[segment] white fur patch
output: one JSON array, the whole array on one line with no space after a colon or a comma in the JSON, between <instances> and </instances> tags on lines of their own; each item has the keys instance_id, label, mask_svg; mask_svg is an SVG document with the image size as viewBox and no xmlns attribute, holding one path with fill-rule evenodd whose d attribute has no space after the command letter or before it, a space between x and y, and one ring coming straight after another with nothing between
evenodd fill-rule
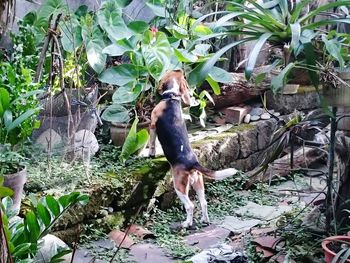
<instances>
[{"instance_id":1,"label":"white fur patch","mask_svg":"<svg viewBox=\"0 0 350 263\"><path fill-rule=\"evenodd\" d=\"M163 92L162 94L172 93L179 94L180 92L180 87L175 78L173 78L173 84L172 88Z\"/></svg>"}]
</instances>

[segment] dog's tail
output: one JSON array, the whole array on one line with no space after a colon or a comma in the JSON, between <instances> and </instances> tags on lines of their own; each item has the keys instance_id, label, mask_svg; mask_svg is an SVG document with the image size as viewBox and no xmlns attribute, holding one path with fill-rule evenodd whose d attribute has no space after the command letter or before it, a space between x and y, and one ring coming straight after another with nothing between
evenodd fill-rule
<instances>
[{"instance_id":1,"label":"dog's tail","mask_svg":"<svg viewBox=\"0 0 350 263\"><path fill-rule=\"evenodd\" d=\"M193 168L204 174L206 176L212 179L217 180L222 180L229 177L234 175L238 173L238 172L239 171L234 168L229 168L217 171L212 170L204 167L198 164L194 167Z\"/></svg>"}]
</instances>

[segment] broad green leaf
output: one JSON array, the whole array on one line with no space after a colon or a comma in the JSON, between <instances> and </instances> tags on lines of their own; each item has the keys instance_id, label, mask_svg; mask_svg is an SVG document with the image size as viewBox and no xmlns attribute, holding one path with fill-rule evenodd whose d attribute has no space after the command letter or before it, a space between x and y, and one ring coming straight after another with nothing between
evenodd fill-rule
<instances>
[{"instance_id":1,"label":"broad green leaf","mask_svg":"<svg viewBox=\"0 0 350 263\"><path fill-rule=\"evenodd\" d=\"M170 60L174 53L172 48L168 40L166 35L162 32L157 32L155 36L149 31L147 31L144 36L144 43L141 48L143 57L147 67L148 71L157 81L163 73L170 65Z\"/></svg>"},{"instance_id":2,"label":"broad green leaf","mask_svg":"<svg viewBox=\"0 0 350 263\"><path fill-rule=\"evenodd\" d=\"M133 64L124 64L109 68L103 71L101 75L99 76L99 80L102 82L114 85L123 86L131 82L136 82L137 79L140 75L142 68L138 67Z\"/></svg>"},{"instance_id":3,"label":"broad green leaf","mask_svg":"<svg viewBox=\"0 0 350 263\"><path fill-rule=\"evenodd\" d=\"M30 239L33 243L37 241L40 235L40 226L37 220L37 218L33 211L30 211L26 213L25 218L25 222L24 220L27 229L30 234Z\"/></svg>"},{"instance_id":4,"label":"broad green leaf","mask_svg":"<svg viewBox=\"0 0 350 263\"><path fill-rule=\"evenodd\" d=\"M45 199L47 206L52 214L56 217L60 214L60 206L58 202L59 201L57 201L50 195L49 195L45 197Z\"/></svg>"},{"instance_id":5,"label":"broad green leaf","mask_svg":"<svg viewBox=\"0 0 350 263\"><path fill-rule=\"evenodd\" d=\"M97 13L97 19L99 24L104 31L107 32L109 38L113 41L119 40L121 39L128 38L132 35L131 32L126 25L122 15L123 14L122 9L115 0L107 0L109 1L103 2L102 6Z\"/></svg>"},{"instance_id":6,"label":"broad green leaf","mask_svg":"<svg viewBox=\"0 0 350 263\"><path fill-rule=\"evenodd\" d=\"M264 33L264 34L260 36L257 42L254 47L250 52L247 63L245 71L245 75L248 80L249 80L252 74L255 67L256 62L259 54L260 54L262 48L266 42L272 35L272 33Z\"/></svg>"},{"instance_id":7,"label":"broad green leaf","mask_svg":"<svg viewBox=\"0 0 350 263\"><path fill-rule=\"evenodd\" d=\"M112 99L113 103L118 104L124 104L128 103L133 102L137 99L140 94L142 90L142 86L138 84L135 87L131 86L123 86L118 88L114 93Z\"/></svg>"},{"instance_id":8,"label":"broad green leaf","mask_svg":"<svg viewBox=\"0 0 350 263\"><path fill-rule=\"evenodd\" d=\"M0 198L3 198L7 196L12 196L14 192L13 191L13 190L7 187L1 186L0 184Z\"/></svg>"},{"instance_id":9,"label":"broad green leaf","mask_svg":"<svg viewBox=\"0 0 350 263\"><path fill-rule=\"evenodd\" d=\"M209 71L208 75L215 81L221 83L231 83L233 82L233 78L231 73L230 73L225 70L218 67L214 67Z\"/></svg>"},{"instance_id":10,"label":"broad green leaf","mask_svg":"<svg viewBox=\"0 0 350 263\"><path fill-rule=\"evenodd\" d=\"M135 33L140 34L144 33L148 28L149 30L149 24L143 21L133 21L131 22L127 25L129 29L133 31Z\"/></svg>"},{"instance_id":11,"label":"broad green leaf","mask_svg":"<svg viewBox=\"0 0 350 263\"><path fill-rule=\"evenodd\" d=\"M68 8L65 1L63 0L48 0L44 1L38 13L39 18L40 17L43 17L47 19L52 15L54 16L54 17L60 13L66 13L68 12Z\"/></svg>"},{"instance_id":12,"label":"broad green leaf","mask_svg":"<svg viewBox=\"0 0 350 263\"><path fill-rule=\"evenodd\" d=\"M213 33L211 29L208 27L202 24L200 24L198 25L192 29L194 33L195 33L199 36L205 36L209 35Z\"/></svg>"},{"instance_id":13,"label":"broad green leaf","mask_svg":"<svg viewBox=\"0 0 350 263\"><path fill-rule=\"evenodd\" d=\"M8 92L5 88L0 88L0 118L4 115L5 109L6 111L10 104L10 96Z\"/></svg>"},{"instance_id":14,"label":"broad green leaf","mask_svg":"<svg viewBox=\"0 0 350 263\"><path fill-rule=\"evenodd\" d=\"M120 154L119 158L124 162L134 153L143 147L147 142L149 138L149 134L148 134L147 130L143 129L138 132L137 131L137 125L139 121L138 117L136 117L131 127L127 137L123 145L121 154Z\"/></svg>"},{"instance_id":15,"label":"broad green leaf","mask_svg":"<svg viewBox=\"0 0 350 263\"><path fill-rule=\"evenodd\" d=\"M135 50L134 49L134 45L133 47L129 40L125 39L122 39L117 41L114 43L108 46L103 49L103 53L107 54L111 56L120 56L127 52Z\"/></svg>"},{"instance_id":16,"label":"broad green leaf","mask_svg":"<svg viewBox=\"0 0 350 263\"><path fill-rule=\"evenodd\" d=\"M155 15L159 17L164 17L164 18L166 17L166 13L167 13L165 8L162 6L152 4L148 2L146 4L151 10L154 14Z\"/></svg>"},{"instance_id":17,"label":"broad green leaf","mask_svg":"<svg viewBox=\"0 0 350 263\"><path fill-rule=\"evenodd\" d=\"M341 43L336 39L334 39L328 40L326 35L324 34L322 34L322 40L325 44L326 49L331 56L336 59L339 63L340 68L344 68L345 64L345 62L342 56L341 51Z\"/></svg>"},{"instance_id":18,"label":"broad green leaf","mask_svg":"<svg viewBox=\"0 0 350 263\"><path fill-rule=\"evenodd\" d=\"M193 63L197 61L198 59L198 57L188 52L187 50L183 49L174 49L175 54L177 58L180 62L191 63Z\"/></svg>"},{"instance_id":19,"label":"broad green leaf","mask_svg":"<svg viewBox=\"0 0 350 263\"><path fill-rule=\"evenodd\" d=\"M283 88L286 83L288 75L291 70L291 69L295 67L295 64L293 63L289 63L279 74L279 75L273 78L271 82L271 87L272 91L276 94L279 90Z\"/></svg>"},{"instance_id":20,"label":"broad green leaf","mask_svg":"<svg viewBox=\"0 0 350 263\"><path fill-rule=\"evenodd\" d=\"M101 116L101 118L105 120L106 121L120 123L128 123L130 119L129 115L129 111L124 107L118 104L113 104L109 106L105 109L105 110Z\"/></svg>"},{"instance_id":21,"label":"broad green leaf","mask_svg":"<svg viewBox=\"0 0 350 263\"><path fill-rule=\"evenodd\" d=\"M42 221L47 228L50 225L51 221L51 216L49 212L45 206L43 204L39 203L37 206L37 212L39 217Z\"/></svg>"},{"instance_id":22,"label":"broad green leaf","mask_svg":"<svg viewBox=\"0 0 350 263\"><path fill-rule=\"evenodd\" d=\"M78 20L75 15L71 15L69 20L62 20L59 25L62 33L60 34L62 35L61 42L64 50L69 52L73 52L77 50L77 49L81 47L83 41L82 36L82 28L79 21Z\"/></svg>"},{"instance_id":23,"label":"broad green leaf","mask_svg":"<svg viewBox=\"0 0 350 263\"><path fill-rule=\"evenodd\" d=\"M220 95L221 91L219 84L209 76L206 79L207 83L208 82L212 89L215 95Z\"/></svg>"},{"instance_id":24,"label":"broad green leaf","mask_svg":"<svg viewBox=\"0 0 350 263\"><path fill-rule=\"evenodd\" d=\"M84 205L88 204L88 203L90 199L88 195L84 194L80 194L77 199L77 202L78 200L79 204Z\"/></svg>"},{"instance_id":25,"label":"broad green leaf","mask_svg":"<svg viewBox=\"0 0 350 263\"><path fill-rule=\"evenodd\" d=\"M107 55L102 52L105 45L103 38L103 34L100 29L96 26L90 26L88 23L87 25L83 24L82 31L83 40L86 50L86 52L89 64L97 73L101 73L105 66L106 62Z\"/></svg>"}]
</instances>

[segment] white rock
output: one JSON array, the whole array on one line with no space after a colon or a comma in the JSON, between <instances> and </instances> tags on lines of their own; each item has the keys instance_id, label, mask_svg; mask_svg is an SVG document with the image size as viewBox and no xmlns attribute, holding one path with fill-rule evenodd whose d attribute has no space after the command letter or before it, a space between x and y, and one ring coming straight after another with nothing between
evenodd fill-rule
<instances>
[{"instance_id":1,"label":"white rock","mask_svg":"<svg viewBox=\"0 0 350 263\"><path fill-rule=\"evenodd\" d=\"M245 123L249 123L251 119L251 115L249 114L247 114L244 118L243 122Z\"/></svg>"},{"instance_id":2,"label":"white rock","mask_svg":"<svg viewBox=\"0 0 350 263\"><path fill-rule=\"evenodd\" d=\"M75 157L78 158L82 159L84 161L89 161L92 156L98 151L99 147L98 142L95 136L91 131L87 130L80 130L75 134L74 143L74 149Z\"/></svg>"},{"instance_id":3,"label":"white rock","mask_svg":"<svg viewBox=\"0 0 350 263\"><path fill-rule=\"evenodd\" d=\"M51 258L57 254L59 250L64 249L68 249L68 246L62 240L55 236L50 234L49 234L45 236L40 240L40 247L38 252L34 260L34 262L39 263L43 263L50 262Z\"/></svg>"},{"instance_id":4,"label":"white rock","mask_svg":"<svg viewBox=\"0 0 350 263\"><path fill-rule=\"evenodd\" d=\"M61 137L55 130L51 129L47 129L38 137L35 143L41 145L47 152L49 148L49 144L51 141L51 149L53 149L58 146L62 144L62 139Z\"/></svg>"},{"instance_id":5,"label":"white rock","mask_svg":"<svg viewBox=\"0 0 350 263\"><path fill-rule=\"evenodd\" d=\"M258 121L260 118L260 116L254 115L252 115L250 119L252 121Z\"/></svg>"},{"instance_id":6,"label":"white rock","mask_svg":"<svg viewBox=\"0 0 350 263\"><path fill-rule=\"evenodd\" d=\"M250 113L250 115L253 115L251 116L255 115L259 116L264 113L264 109L260 108L253 108Z\"/></svg>"},{"instance_id":7,"label":"white rock","mask_svg":"<svg viewBox=\"0 0 350 263\"><path fill-rule=\"evenodd\" d=\"M263 113L260 117L262 118L260 119L266 120L271 118L270 114L268 113Z\"/></svg>"}]
</instances>

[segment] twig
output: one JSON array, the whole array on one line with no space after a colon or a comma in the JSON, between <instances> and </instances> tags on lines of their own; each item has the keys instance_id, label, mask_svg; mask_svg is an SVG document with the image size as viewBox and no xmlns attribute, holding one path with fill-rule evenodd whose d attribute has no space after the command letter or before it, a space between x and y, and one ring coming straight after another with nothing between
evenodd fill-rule
<instances>
[{"instance_id":1,"label":"twig","mask_svg":"<svg viewBox=\"0 0 350 263\"><path fill-rule=\"evenodd\" d=\"M110 261L110 263L112 263L120 249L122 244L124 241L130 230L131 226L135 223L136 219L140 212L142 207L144 206L142 204L138 209L136 214L135 215L134 219L132 221L128 227L124 235L122 240L119 245L116 251Z\"/></svg>"}]
</instances>

